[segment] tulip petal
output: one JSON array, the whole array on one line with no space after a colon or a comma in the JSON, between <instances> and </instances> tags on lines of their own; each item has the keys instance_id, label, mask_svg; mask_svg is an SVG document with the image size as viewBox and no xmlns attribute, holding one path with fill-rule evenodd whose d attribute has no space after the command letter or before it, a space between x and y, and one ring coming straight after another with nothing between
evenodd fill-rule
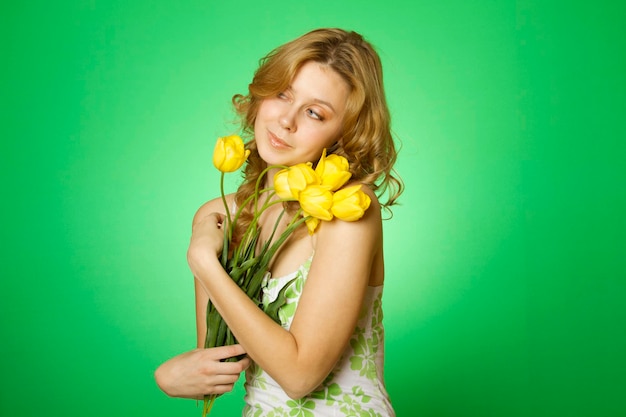
<instances>
[{"instance_id":1,"label":"tulip petal","mask_svg":"<svg viewBox=\"0 0 626 417\"><path fill-rule=\"evenodd\" d=\"M274 178L274 187L279 197L289 200L293 200L298 199L300 192L310 185L316 185L321 182L312 167L310 163L301 163L282 170L277 173Z\"/></svg>"},{"instance_id":2,"label":"tulip petal","mask_svg":"<svg viewBox=\"0 0 626 417\"><path fill-rule=\"evenodd\" d=\"M304 215L308 217L305 219L305 223L307 227L309 234L312 235L314 234L316 230L320 223L320 219L314 217L307 214Z\"/></svg>"},{"instance_id":3,"label":"tulip petal","mask_svg":"<svg viewBox=\"0 0 626 417\"><path fill-rule=\"evenodd\" d=\"M296 198L293 194L288 182L289 170L287 169L283 169L275 174L274 179L274 188L277 194L281 199L288 200L292 200Z\"/></svg>"},{"instance_id":4,"label":"tulip petal","mask_svg":"<svg viewBox=\"0 0 626 417\"><path fill-rule=\"evenodd\" d=\"M215 167L222 172L233 172L240 168L246 160L250 153L250 150L246 150L243 141L239 135L231 135L223 137L217 139L213 154L213 162Z\"/></svg>"},{"instance_id":5,"label":"tulip petal","mask_svg":"<svg viewBox=\"0 0 626 417\"><path fill-rule=\"evenodd\" d=\"M361 185L357 185L355 186L348 187L334 193L333 198L333 205L331 209L332 214L338 218L345 221L355 221L361 218L369 207L371 202L371 200L369 196L361 190Z\"/></svg>"},{"instance_id":6,"label":"tulip petal","mask_svg":"<svg viewBox=\"0 0 626 417\"><path fill-rule=\"evenodd\" d=\"M322 184L330 187L331 191L335 191L344 185L348 181L352 174L349 170L349 164L346 158L333 154L326 156L326 151L325 148L315 170L316 174L320 177Z\"/></svg>"},{"instance_id":7,"label":"tulip petal","mask_svg":"<svg viewBox=\"0 0 626 417\"><path fill-rule=\"evenodd\" d=\"M333 200L332 192L329 191L328 188L320 185L312 185L299 192L298 200L303 211L321 220L329 221L332 220L333 216L330 210L332 206Z\"/></svg>"}]
</instances>

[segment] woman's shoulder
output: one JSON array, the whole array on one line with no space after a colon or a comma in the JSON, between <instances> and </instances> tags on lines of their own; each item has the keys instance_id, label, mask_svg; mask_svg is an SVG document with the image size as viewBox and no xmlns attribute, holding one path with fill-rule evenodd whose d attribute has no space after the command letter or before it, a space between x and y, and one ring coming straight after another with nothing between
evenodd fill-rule
<instances>
[{"instance_id":1,"label":"woman's shoulder","mask_svg":"<svg viewBox=\"0 0 626 417\"><path fill-rule=\"evenodd\" d=\"M370 203L365 213L366 215L370 214L369 218L372 214L376 213L380 214L381 204L376 193L370 184L360 182L356 181L352 181L343 186L340 190L358 186L360 185L360 190L369 197ZM373 217L379 217L378 215Z\"/></svg>"},{"instance_id":2,"label":"woman's shoulder","mask_svg":"<svg viewBox=\"0 0 626 417\"><path fill-rule=\"evenodd\" d=\"M194 216L193 223L195 223L197 219L203 218L212 213L217 213L226 214L226 211L222 197L218 197L208 201L199 207ZM233 193L225 196L226 204L228 204L228 208L232 213L234 210L235 204L234 200L235 194Z\"/></svg>"},{"instance_id":3,"label":"woman's shoulder","mask_svg":"<svg viewBox=\"0 0 626 417\"><path fill-rule=\"evenodd\" d=\"M370 184L362 183L358 182L354 182L348 184L345 188L350 186L361 185L361 190L370 197L371 203L371 207L376 210L379 211L381 207L378 197L376 193Z\"/></svg>"},{"instance_id":4,"label":"woman's shoulder","mask_svg":"<svg viewBox=\"0 0 626 417\"><path fill-rule=\"evenodd\" d=\"M322 222L322 227L320 227L320 234L333 236L331 240L341 237L345 237L349 234L361 235L364 233L369 234L378 235L382 223L381 212L381 205L374 190L367 185L357 182L351 182L342 187L340 190L349 188L360 185L360 190L369 198L369 202L362 217L355 221L346 221L336 218L329 222Z\"/></svg>"}]
</instances>

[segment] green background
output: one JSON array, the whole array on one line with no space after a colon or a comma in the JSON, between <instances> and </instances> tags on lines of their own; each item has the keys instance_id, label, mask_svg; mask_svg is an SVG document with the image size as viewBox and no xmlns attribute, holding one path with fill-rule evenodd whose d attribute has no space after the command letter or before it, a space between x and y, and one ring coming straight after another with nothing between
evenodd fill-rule
<instances>
[{"instance_id":1,"label":"green background","mask_svg":"<svg viewBox=\"0 0 626 417\"><path fill-rule=\"evenodd\" d=\"M210 161L214 138L233 131L230 96L245 89L259 58L272 48L318 26L337 26L360 31L378 47L385 66L385 78L395 133L403 145L397 167L407 186L394 218L385 224L387 272L385 299L387 340L386 382L399 416L626 416L626 220L626 129L626 5L619 1L344 1L340 2L234 1L92 1L76 2L17 2L0 10L1 74L2 257L0 287L0 416L199 416L195 401L167 398L154 384L152 371L165 359L194 346L193 283L184 259L192 215L201 203L217 194L218 177ZM243 388L218 400L214 416L238 416Z\"/></svg>"}]
</instances>

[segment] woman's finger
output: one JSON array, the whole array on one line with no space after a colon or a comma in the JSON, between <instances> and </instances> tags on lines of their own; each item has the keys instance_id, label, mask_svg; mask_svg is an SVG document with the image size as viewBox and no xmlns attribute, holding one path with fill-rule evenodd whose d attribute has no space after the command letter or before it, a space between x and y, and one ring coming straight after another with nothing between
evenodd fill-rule
<instances>
[{"instance_id":1,"label":"woman's finger","mask_svg":"<svg viewBox=\"0 0 626 417\"><path fill-rule=\"evenodd\" d=\"M207 349L207 353L210 357L214 359L221 360L242 355L246 353L242 346L238 344L234 344L236 345L232 345L217 347L211 349Z\"/></svg>"}]
</instances>

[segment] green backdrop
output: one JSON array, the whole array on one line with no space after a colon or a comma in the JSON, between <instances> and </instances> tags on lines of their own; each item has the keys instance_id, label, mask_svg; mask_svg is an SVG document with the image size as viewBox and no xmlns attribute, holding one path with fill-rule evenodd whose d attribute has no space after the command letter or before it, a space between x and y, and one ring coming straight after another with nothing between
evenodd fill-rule
<instances>
[{"instance_id":1,"label":"green backdrop","mask_svg":"<svg viewBox=\"0 0 626 417\"><path fill-rule=\"evenodd\" d=\"M388 390L400 416L626 416L626 221L625 114L626 106L626 5L617 1L371 1L310 2L93 0L56 2L30 1L1 6L0 29L2 52L1 80L2 254L0 289L0 416L199 416L200 410L193 401L167 398L154 384L152 371L165 359L194 346L193 284L184 259L192 215L201 203L216 195L218 177L210 161L214 138L232 131L231 95L245 90L260 57L273 47L318 26L338 26L363 32L380 50L395 133L403 145L397 167L407 187L394 218L385 224L387 272L385 311ZM214 416L236 416L241 407L242 386L217 401Z\"/></svg>"}]
</instances>

